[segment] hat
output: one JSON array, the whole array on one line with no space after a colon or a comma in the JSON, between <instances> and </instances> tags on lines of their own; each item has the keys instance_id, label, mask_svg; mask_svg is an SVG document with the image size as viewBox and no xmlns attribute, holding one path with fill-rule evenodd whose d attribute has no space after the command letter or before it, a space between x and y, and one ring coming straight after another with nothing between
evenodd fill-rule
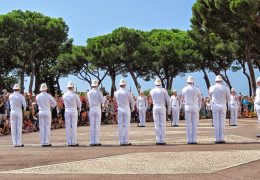
<instances>
[{"instance_id":1,"label":"hat","mask_svg":"<svg viewBox=\"0 0 260 180\"><path fill-rule=\"evenodd\" d=\"M215 79L215 82L220 82L218 81L222 82L223 80L221 76L219 75L217 75Z\"/></svg>"},{"instance_id":2,"label":"hat","mask_svg":"<svg viewBox=\"0 0 260 180\"><path fill-rule=\"evenodd\" d=\"M20 90L21 89L19 84L15 84L13 87L14 90Z\"/></svg>"},{"instance_id":3,"label":"hat","mask_svg":"<svg viewBox=\"0 0 260 180\"><path fill-rule=\"evenodd\" d=\"M260 76L259 76L256 81L257 83L260 82Z\"/></svg>"},{"instance_id":4,"label":"hat","mask_svg":"<svg viewBox=\"0 0 260 180\"><path fill-rule=\"evenodd\" d=\"M126 81L123 79L121 79L119 85L126 85Z\"/></svg>"},{"instance_id":5,"label":"hat","mask_svg":"<svg viewBox=\"0 0 260 180\"><path fill-rule=\"evenodd\" d=\"M177 90L175 89L174 88L172 92L174 93L177 93Z\"/></svg>"},{"instance_id":6,"label":"hat","mask_svg":"<svg viewBox=\"0 0 260 180\"><path fill-rule=\"evenodd\" d=\"M235 89L233 88L231 88L231 92L235 92Z\"/></svg>"},{"instance_id":7,"label":"hat","mask_svg":"<svg viewBox=\"0 0 260 180\"><path fill-rule=\"evenodd\" d=\"M160 86L161 84L161 80L158 78L156 79L154 84L157 86Z\"/></svg>"},{"instance_id":8,"label":"hat","mask_svg":"<svg viewBox=\"0 0 260 180\"><path fill-rule=\"evenodd\" d=\"M42 83L40 89L40 91L44 91L48 89L46 83Z\"/></svg>"},{"instance_id":9,"label":"hat","mask_svg":"<svg viewBox=\"0 0 260 180\"><path fill-rule=\"evenodd\" d=\"M98 81L97 80L93 80L91 85L92 87L95 86L93 87L98 86Z\"/></svg>"},{"instance_id":10,"label":"hat","mask_svg":"<svg viewBox=\"0 0 260 180\"><path fill-rule=\"evenodd\" d=\"M192 76L188 76L187 81L187 83L194 83L194 80Z\"/></svg>"},{"instance_id":11,"label":"hat","mask_svg":"<svg viewBox=\"0 0 260 180\"><path fill-rule=\"evenodd\" d=\"M74 87L74 84L72 82L68 82L68 83L67 87L70 88Z\"/></svg>"}]
</instances>

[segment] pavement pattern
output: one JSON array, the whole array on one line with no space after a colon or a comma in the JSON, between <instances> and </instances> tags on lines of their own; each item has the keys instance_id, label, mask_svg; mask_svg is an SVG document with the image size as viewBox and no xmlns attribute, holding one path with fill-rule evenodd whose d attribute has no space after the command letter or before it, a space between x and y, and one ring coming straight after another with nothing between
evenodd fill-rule
<instances>
[{"instance_id":1,"label":"pavement pattern","mask_svg":"<svg viewBox=\"0 0 260 180\"><path fill-rule=\"evenodd\" d=\"M133 146L124 147L118 146L118 132L117 125L101 125L101 147L89 147L89 127L78 127L78 131L79 147L66 147L65 129L55 130L51 132L51 141L54 147L46 148L42 148L39 144L39 133L23 134L23 142L26 146L22 148L14 148L11 144L11 136L0 136L0 179L89 179L260 179L260 138L256 138L256 134L260 133L260 129L256 119L239 119L237 127L230 126L226 125L226 132L225 138L226 144L214 144L214 131L211 125L211 120L200 120L198 131L198 145L186 145L186 133L185 122L181 121L180 127L170 127L170 123L167 121L166 136L167 146L156 146L153 123L147 123L145 128L138 127L132 122L129 136Z\"/></svg>"}]
</instances>

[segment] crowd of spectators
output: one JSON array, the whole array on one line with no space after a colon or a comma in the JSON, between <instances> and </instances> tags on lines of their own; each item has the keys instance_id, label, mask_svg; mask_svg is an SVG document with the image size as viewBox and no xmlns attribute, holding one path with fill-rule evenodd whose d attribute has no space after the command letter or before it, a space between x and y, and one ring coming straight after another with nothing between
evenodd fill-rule
<instances>
[{"instance_id":1,"label":"crowd of spectators","mask_svg":"<svg viewBox=\"0 0 260 180\"><path fill-rule=\"evenodd\" d=\"M24 93L27 105L23 114L23 133L27 133L37 131L39 130L38 109L35 99L36 96L28 93ZM9 95L11 94L4 90L2 95L0 95L0 135L6 135L10 134L10 110ZM117 104L115 98L106 93L104 96L105 98L104 103L102 106L102 124L117 124ZM237 97L239 102L238 117L243 118L248 118L255 117L253 98L239 94ZM64 117L65 109L62 97L56 96L57 106L52 110L52 124L51 128L54 129L65 128L65 122ZM79 97L82 103L82 107L79 113L78 124L80 126L85 126L89 125L88 117L89 105L85 95ZM212 115L210 101L209 97L203 97L202 103L202 107L200 111L200 118L206 118L211 119ZM153 121L152 110L153 106L152 101L150 96L147 96L148 107L146 113L146 121L149 122ZM136 106L132 113L131 117L131 122L138 122L138 114ZM183 102L182 104L180 114L180 120L184 119L184 113ZM135 100L138 97L134 97Z\"/></svg>"}]
</instances>

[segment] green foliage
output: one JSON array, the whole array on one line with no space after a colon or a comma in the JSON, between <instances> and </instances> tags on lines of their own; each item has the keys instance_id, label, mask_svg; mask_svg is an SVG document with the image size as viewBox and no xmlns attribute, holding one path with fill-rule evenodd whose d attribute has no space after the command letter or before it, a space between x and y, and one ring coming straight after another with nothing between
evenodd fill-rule
<instances>
[{"instance_id":1,"label":"green foliage","mask_svg":"<svg viewBox=\"0 0 260 180\"><path fill-rule=\"evenodd\" d=\"M259 66L260 29L260 1L252 0L228 0L224 1L220 0L197 0L192 8L193 16L191 20L193 31L201 36L203 42L203 38L210 38L212 33L216 39L208 39L213 41L213 48L210 48L210 52L215 62L212 66L216 65L225 70L230 67L233 61L237 59L243 64L246 61L250 75L250 83L252 86L252 92L250 89L250 94L255 91L256 87L255 82L255 76L252 62ZM233 70L239 68L232 68ZM215 61L216 58L219 61ZM205 57L209 57L204 55L203 55Z\"/></svg>"},{"instance_id":2,"label":"green foliage","mask_svg":"<svg viewBox=\"0 0 260 180\"><path fill-rule=\"evenodd\" d=\"M149 96L150 94L151 89L147 89L149 90L145 90L143 91L145 96Z\"/></svg>"},{"instance_id":3,"label":"green foliage","mask_svg":"<svg viewBox=\"0 0 260 180\"><path fill-rule=\"evenodd\" d=\"M151 55L148 60L149 64L147 64L148 75L153 77L157 76L162 80L163 84L167 89L171 89L172 84L173 80L176 76L189 71L193 69L192 61L196 58L197 54L196 50L193 48L194 42L185 31L175 30L177 29L169 30L164 30L156 29L146 33L147 41L150 45Z\"/></svg>"}]
</instances>

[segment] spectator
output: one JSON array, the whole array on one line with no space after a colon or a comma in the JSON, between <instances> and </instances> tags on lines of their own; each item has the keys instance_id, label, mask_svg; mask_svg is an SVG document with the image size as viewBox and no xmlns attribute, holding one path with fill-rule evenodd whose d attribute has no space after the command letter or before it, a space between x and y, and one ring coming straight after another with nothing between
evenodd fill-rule
<instances>
[{"instance_id":1,"label":"spectator","mask_svg":"<svg viewBox=\"0 0 260 180\"><path fill-rule=\"evenodd\" d=\"M5 100L2 94L0 97L0 125L2 121L6 120L5 105Z\"/></svg>"},{"instance_id":2,"label":"spectator","mask_svg":"<svg viewBox=\"0 0 260 180\"><path fill-rule=\"evenodd\" d=\"M6 95L4 95L5 104L5 108L6 118L9 118L10 116L10 106L9 97L10 93L6 93Z\"/></svg>"},{"instance_id":3,"label":"spectator","mask_svg":"<svg viewBox=\"0 0 260 180\"><path fill-rule=\"evenodd\" d=\"M1 137L2 135L6 135L10 134L10 125L7 120L3 120L0 125L0 133Z\"/></svg>"},{"instance_id":4,"label":"spectator","mask_svg":"<svg viewBox=\"0 0 260 180\"><path fill-rule=\"evenodd\" d=\"M212 119L212 115L211 106L210 98L206 98L206 118Z\"/></svg>"}]
</instances>

